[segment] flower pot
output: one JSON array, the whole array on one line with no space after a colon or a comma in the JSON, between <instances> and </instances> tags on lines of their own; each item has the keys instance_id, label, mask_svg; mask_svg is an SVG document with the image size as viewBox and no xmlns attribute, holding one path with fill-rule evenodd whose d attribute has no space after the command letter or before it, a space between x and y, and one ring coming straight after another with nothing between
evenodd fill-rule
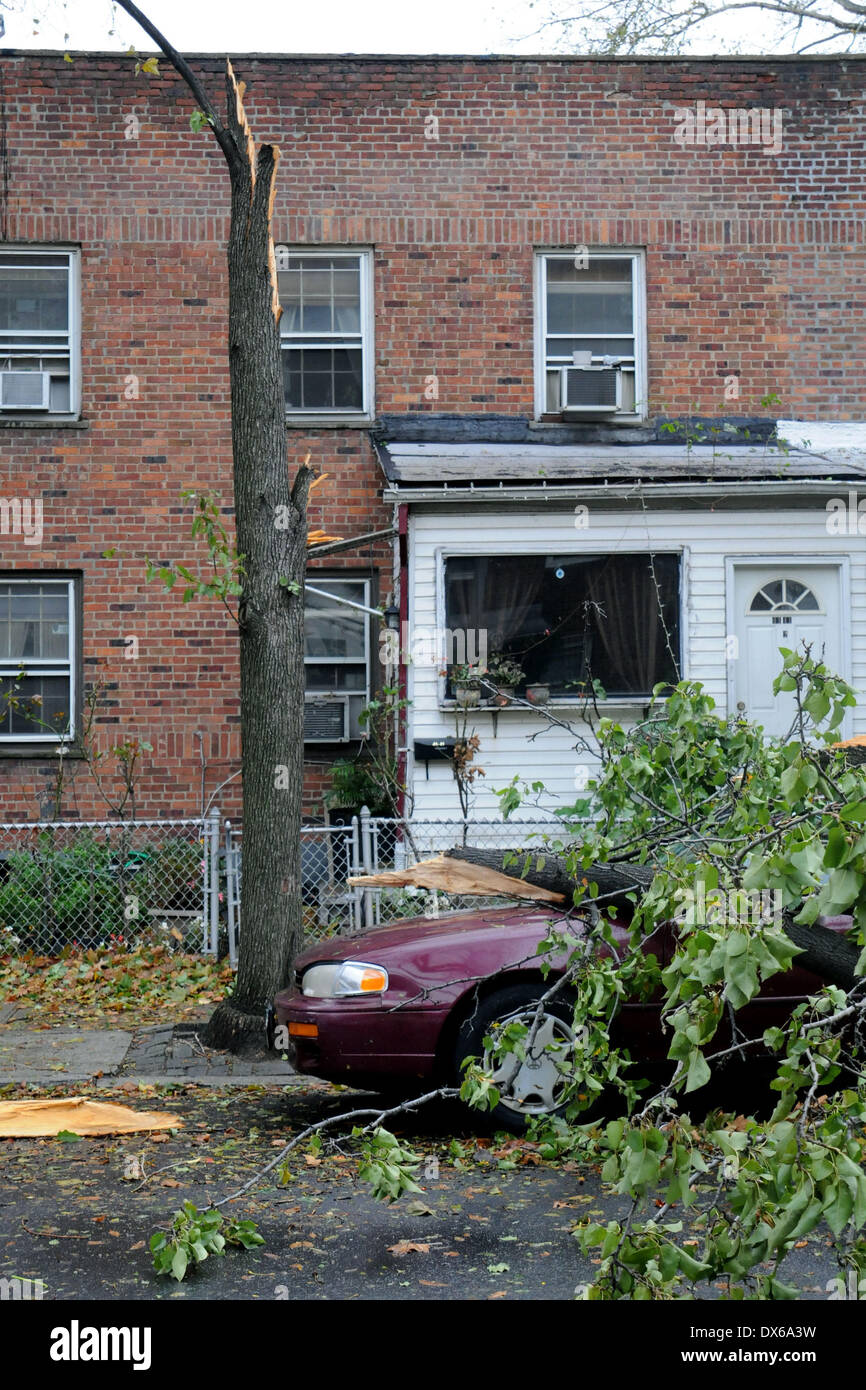
<instances>
[{"instance_id":1,"label":"flower pot","mask_svg":"<svg viewBox=\"0 0 866 1390\"><path fill-rule=\"evenodd\" d=\"M476 707L480 704L480 685L455 685L455 699L457 704L465 708Z\"/></svg>"},{"instance_id":2,"label":"flower pot","mask_svg":"<svg viewBox=\"0 0 866 1390\"><path fill-rule=\"evenodd\" d=\"M533 705L539 706L548 705L550 697L550 686L541 684L527 686L526 693L526 697L528 702Z\"/></svg>"},{"instance_id":3,"label":"flower pot","mask_svg":"<svg viewBox=\"0 0 866 1390\"><path fill-rule=\"evenodd\" d=\"M495 693L491 700L492 705L498 707L504 707L511 703L514 696L516 687L511 686L497 685L495 688Z\"/></svg>"}]
</instances>

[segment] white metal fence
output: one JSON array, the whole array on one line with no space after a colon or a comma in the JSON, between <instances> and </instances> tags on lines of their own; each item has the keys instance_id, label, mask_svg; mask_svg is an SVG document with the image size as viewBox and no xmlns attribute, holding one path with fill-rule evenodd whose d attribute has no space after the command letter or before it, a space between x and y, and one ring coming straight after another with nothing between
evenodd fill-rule
<instances>
[{"instance_id":1,"label":"white metal fence","mask_svg":"<svg viewBox=\"0 0 866 1390\"><path fill-rule=\"evenodd\" d=\"M345 930L358 931L408 917L437 916L442 912L473 906L492 906L504 899L449 894L411 887L349 887L347 879L388 869L404 869L427 857L464 844L504 851L534 844L541 846L544 836L561 837L562 823L551 819L534 822L517 820L433 821L373 817L365 808L345 826L303 826L301 834L301 873L305 937L325 937ZM237 824L225 822L225 855L228 872L226 889L229 957L236 961L240 916L241 833Z\"/></svg>"},{"instance_id":2,"label":"white metal fence","mask_svg":"<svg viewBox=\"0 0 866 1390\"><path fill-rule=\"evenodd\" d=\"M187 950L227 955L236 963L240 924L242 828L214 811L204 818L109 821L16 822L0 825L0 953L54 955L67 948L123 947L140 940L170 940ZM562 829L557 821L424 821L372 817L365 808L346 825L305 825L301 832L301 889L305 936L313 939L349 930L354 932L409 916L429 915L466 906L491 906L497 899L455 896L420 889L349 887L348 878L382 870L405 868L429 856L463 844L502 850L541 843L545 834L556 836Z\"/></svg>"}]
</instances>

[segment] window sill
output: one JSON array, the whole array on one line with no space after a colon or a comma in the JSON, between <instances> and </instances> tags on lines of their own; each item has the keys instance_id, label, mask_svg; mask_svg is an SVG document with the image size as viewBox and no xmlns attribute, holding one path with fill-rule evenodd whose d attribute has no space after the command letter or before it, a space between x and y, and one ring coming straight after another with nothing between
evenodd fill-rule
<instances>
[{"instance_id":1,"label":"window sill","mask_svg":"<svg viewBox=\"0 0 866 1390\"><path fill-rule=\"evenodd\" d=\"M634 414L618 415L608 413L574 412L554 412L541 414L529 421L529 430L541 431L559 426L572 426L586 424L595 428L601 425L607 424L619 426L646 427L649 417Z\"/></svg>"},{"instance_id":2,"label":"window sill","mask_svg":"<svg viewBox=\"0 0 866 1390\"><path fill-rule=\"evenodd\" d=\"M348 415L301 415L292 413L286 415L286 422L287 428L296 430L308 428L356 428L369 429L375 422L375 416L370 414L360 416L356 414Z\"/></svg>"},{"instance_id":3,"label":"window sill","mask_svg":"<svg viewBox=\"0 0 866 1390\"><path fill-rule=\"evenodd\" d=\"M58 429L76 429L85 430L90 428L89 421L81 418L67 417L60 416L56 417L24 418L11 418L4 416L0 416L0 429L26 429L47 431Z\"/></svg>"},{"instance_id":4,"label":"window sill","mask_svg":"<svg viewBox=\"0 0 866 1390\"><path fill-rule=\"evenodd\" d=\"M549 710L554 714L581 714L587 707L586 700L574 700L567 698L551 698L548 704L535 706L524 703L504 705L484 704L465 707L467 713L504 715L532 714ZM616 717L617 713L628 717L645 716L651 703L651 695L630 698L612 699L597 702L596 706L590 706L593 712L597 711L600 717ZM445 713L459 712L465 708L454 700L439 700L438 709Z\"/></svg>"}]
</instances>

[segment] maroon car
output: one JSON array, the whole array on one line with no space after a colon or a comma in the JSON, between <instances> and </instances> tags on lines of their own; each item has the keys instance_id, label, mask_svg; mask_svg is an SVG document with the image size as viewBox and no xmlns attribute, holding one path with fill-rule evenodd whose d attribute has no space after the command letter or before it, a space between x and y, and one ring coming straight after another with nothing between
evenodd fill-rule
<instances>
[{"instance_id":1,"label":"maroon car","mask_svg":"<svg viewBox=\"0 0 866 1390\"><path fill-rule=\"evenodd\" d=\"M458 1084L464 1057L485 1055L484 1038L500 1025L517 1019L531 1025L539 998L564 968L565 955L549 957L554 968L544 981L536 948L554 925L575 934L580 926L534 906L455 912L437 919L420 918L312 944L296 958L294 986L278 994L268 1020L269 1042L286 1051L296 1071L361 1089L411 1091L421 1085ZM576 1043L568 1000L556 998L548 1002L531 1050L523 1063L511 1053L495 1073L502 1100L493 1115L498 1122L519 1129L528 1116L556 1113L567 1080L562 1071ZM738 1023L748 1036L757 1037L769 1026L782 1022L794 1006L825 982L796 966L765 981L760 995L738 1014ZM626 1047L638 1063L662 1062L667 1052L657 1003L625 1003L616 1021L612 1043ZM664 965L672 948L671 930L662 926L645 945ZM842 930L850 926L850 917L825 922ZM613 931L624 940L628 929L620 924Z\"/></svg>"}]
</instances>

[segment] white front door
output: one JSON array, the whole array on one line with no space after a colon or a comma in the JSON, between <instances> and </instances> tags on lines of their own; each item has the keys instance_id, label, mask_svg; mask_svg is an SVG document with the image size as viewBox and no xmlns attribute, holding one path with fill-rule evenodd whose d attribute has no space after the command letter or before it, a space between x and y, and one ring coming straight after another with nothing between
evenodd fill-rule
<instances>
[{"instance_id":1,"label":"white front door","mask_svg":"<svg viewBox=\"0 0 866 1390\"><path fill-rule=\"evenodd\" d=\"M824 661L833 673L845 676L842 666L840 573L839 566L786 565L753 565L737 563L734 570L735 634L738 640L733 665L734 707L763 726L767 734L784 736L792 729L796 706L791 692L773 693L773 683L783 667L779 648L797 649L804 642L811 644L812 658Z\"/></svg>"}]
</instances>

